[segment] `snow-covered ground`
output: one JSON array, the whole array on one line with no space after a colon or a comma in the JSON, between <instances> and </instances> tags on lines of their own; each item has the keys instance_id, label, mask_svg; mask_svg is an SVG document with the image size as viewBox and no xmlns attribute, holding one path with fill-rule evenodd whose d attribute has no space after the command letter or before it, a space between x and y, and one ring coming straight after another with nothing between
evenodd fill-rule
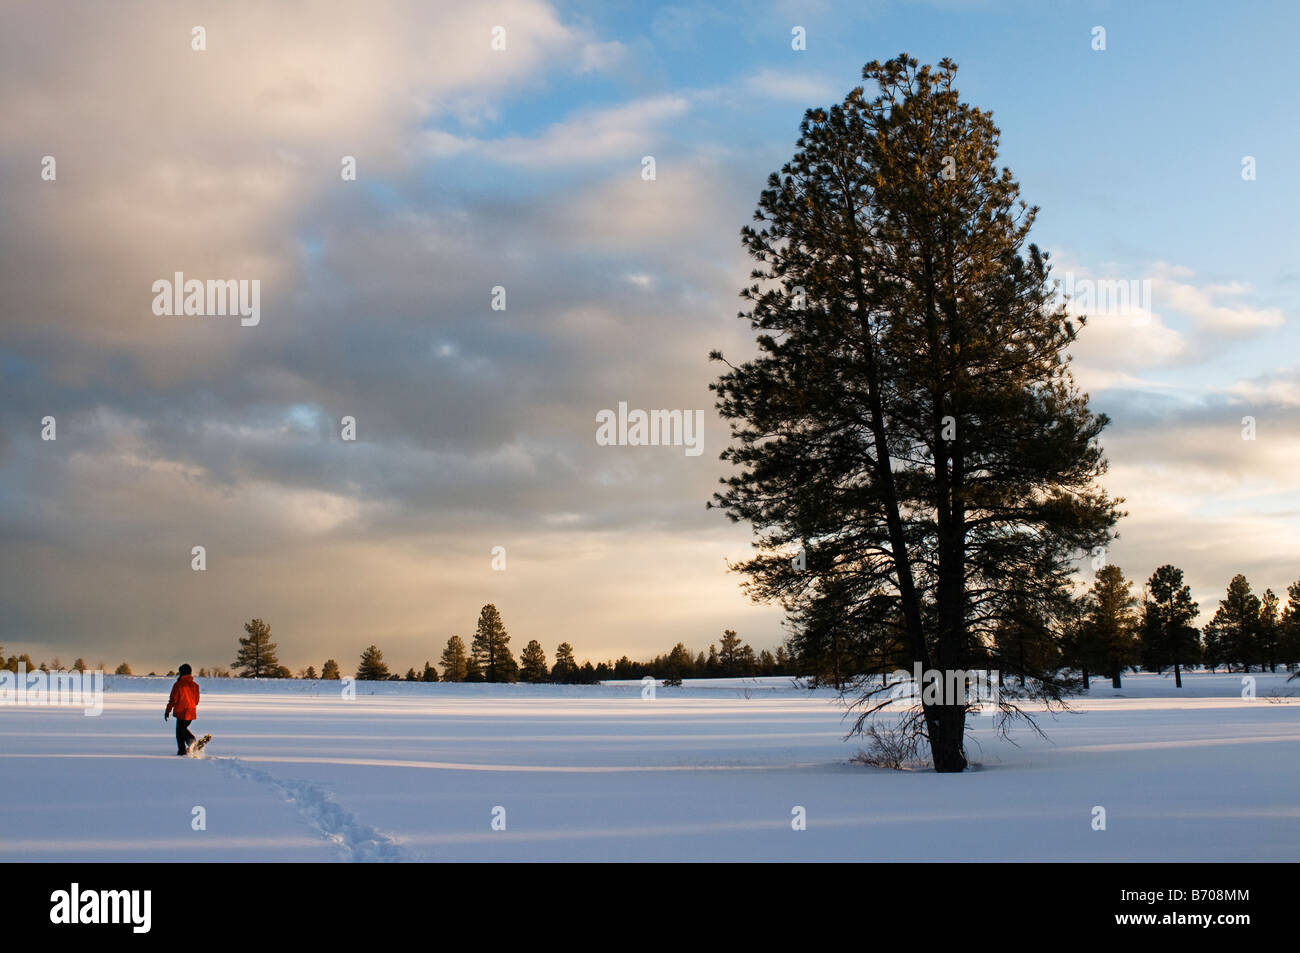
<instances>
[{"instance_id":1,"label":"snow-covered ground","mask_svg":"<svg viewBox=\"0 0 1300 953\"><path fill-rule=\"evenodd\" d=\"M587 687L358 683L356 698L342 698L338 682L200 680L204 696L194 731L216 736L203 760L175 757L172 725L162 720L170 679L108 678L101 716L59 708L0 706L0 861L675 860L895 860L1294 861L1300 858L1300 682L1256 673L1256 698L1243 698L1241 676L1191 674L1180 692L1169 677L1131 675L1120 692L1098 679L1072 713L1041 717L1047 740L1020 729L1007 741L996 738L987 718L973 718L969 749L978 768L961 775L875 769L849 762L861 743L845 739L844 712L833 693L801 690L785 678L688 682L645 699L639 682ZM1106 811L1106 830L1092 829L1097 806ZM194 830L195 807L202 807L207 830ZM796 807L806 814L806 830L794 830Z\"/></svg>"}]
</instances>

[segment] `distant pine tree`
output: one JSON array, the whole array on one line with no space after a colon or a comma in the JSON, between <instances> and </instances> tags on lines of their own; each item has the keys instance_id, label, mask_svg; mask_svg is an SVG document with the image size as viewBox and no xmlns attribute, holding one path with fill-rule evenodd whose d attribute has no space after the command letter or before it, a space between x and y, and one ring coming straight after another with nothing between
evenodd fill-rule
<instances>
[{"instance_id":1,"label":"distant pine tree","mask_svg":"<svg viewBox=\"0 0 1300 953\"><path fill-rule=\"evenodd\" d=\"M534 683L546 681L549 674L543 648L537 640L530 640L521 654L520 663L520 678L525 681Z\"/></svg>"},{"instance_id":2,"label":"distant pine tree","mask_svg":"<svg viewBox=\"0 0 1300 953\"><path fill-rule=\"evenodd\" d=\"M372 644L361 654L361 662L357 670L356 677L358 681L385 680L389 678L389 670L383 659L382 651L376 646Z\"/></svg>"},{"instance_id":3,"label":"distant pine tree","mask_svg":"<svg viewBox=\"0 0 1300 953\"><path fill-rule=\"evenodd\" d=\"M682 642L678 642L667 657L664 679L667 684L680 684L682 679L693 674L694 661L689 651Z\"/></svg>"},{"instance_id":4,"label":"distant pine tree","mask_svg":"<svg viewBox=\"0 0 1300 953\"><path fill-rule=\"evenodd\" d=\"M485 676L476 659L471 655L465 659L465 676L463 681L469 683L480 683L485 681Z\"/></svg>"},{"instance_id":5,"label":"distant pine tree","mask_svg":"<svg viewBox=\"0 0 1300 953\"><path fill-rule=\"evenodd\" d=\"M331 658L326 660L322 668L320 676L322 680L340 680L340 670L337 661Z\"/></svg>"},{"instance_id":6,"label":"distant pine tree","mask_svg":"<svg viewBox=\"0 0 1300 953\"><path fill-rule=\"evenodd\" d=\"M123 661L116 669L114 674L121 676L131 676L132 672L130 667L127 662Z\"/></svg>"},{"instance_id":7,"label":"distant pine tree","mask_svg":"<svg viewBox=\"0 0 1300 953\"><path fill-rule=\"evenodd\" d=\"M1002 659L1003 668L1016 675L1020 686L1026 686L1027 673L1050 671L1060 667L1061 655L1048 615L1023 593L1014 590L1008 593L1006 611L994 628L994 643L998 657Z\"/></svg>"},{"instance_id":8,"label":"distant pine tree","mask_svg":"<svg viewBox=\"0 0 1300 953\"><path fill-rule=\"evenodd\" d=\"M449 638L440 660L443 667L442 680L449 682L460 682L469 680L467 676L467 668L468 658L465 645L462 639L454 635Z\"/></svg>"},{"instance_id":9,"label":"distant pine tree","mask_svg":"<svg viewBox=\"0 0 1300 953\"><path fill-rule=\"evenodd\" d=\"M682 685L683 678L689 671L693 664L693 659L683 643L678 642L666 657L657 657L654 663L665 686L678 686Z\"/></svg>"},{"instance_id":10,"label":"distant pine tree","mask_svg":"<svg viewBox=\"0 0 1300 953\"><path fill-rule=\"evenodd\" d=\"M577 680L579 670L577 665L573 647L569 642L563 642L556 649L556 660L551 672L551 679L558 683L571 683Z\"/></svg>"},{"instance_id":11,"label":"distant pine tree","mask_svg":"<svg viewBox=\"0 0 1300 953\"><path fill-rule=\"evenodd\" d=\"M1282 648L1282 630L1279 612L1280 605L1278 596L1270 589L1266 589L1261 598L1257 629L1257 658L1261 665L1261 672L1265 665L1272 672L1276 672Z\"/></svg>"},{"instance_id":12,"label":"distant pine tree","mask_svg":"<svg viewBox=\"0 0 1300 953\"><path fill-rule=\"evenodd\" d=\"M304 674L304 678L311 680L316 680L318 676L314 666L309 665Z\"/></svg>"},{"instance_id":13,"label":"distant pine tree","mask_svg":"<svg viewBox=\"0 0 1300 953\"><path fill-rule=\"evenodd\" d=\"M1090 628L1090 642L1097 647L1103 661L1103 672L1111 678L1114 689L1122 687L1122 672L1137 660L1136 619L1132 609L1137 600L1131 593L1130 585L1119 566L1108 564L1096 572L1089 598L1089 613L1086 625Z\"/></svg>"},{"instance_id":14,"label":"distant pine tree","mask_svg":"<svg viewBox=\"0 0 1300 953\"><path fill-rule=\"evenodd\" d=\"M1288 603L1281 616L1281 654L1288 669L1300 663L1300 580L1288 586Z\"/></svg>"},{"instance_id":15,"label":"distant pine tree","mask_svg":"<svg viewBox=\"0 0 1300 953\"><path fill-rule=\"evenodd\" d=\"M405 680L411 682L418 681L419 677L413 667L411 667L406 674Z\"/></svg>"},{"instance_id":16,"label":"distant pine tree","mask_svg":"<svg viewBox=\"0 0 1300 953\"><path fill-rule=\"evenodd\" d=\"M1193 624L1200 607L1191 597L1190 589L1183 581L1182 570L1167 564L1158 568L1149 579L1142 611L1141 634L1143 665L1158 672L1168 665L1174 666L1176 687L1182 688L1181 671L1184 666L1199 660L1201 650L1199 633Z\"/></svg>"},{"instance_id":17,"label":"distant pine tree","mask_svg":"<svg viewBox=\"0 0 1300 953\"><path fill-rule=\"evenodd\" d=\"M1092 632L1087 623L1088 596L1086 592L1080 595L1068 594L1064 600L1059 615L1063 664L1069 669L1079 670L1080 676L1077 684L1082 691L1089 691L1091 678L1099 666L1096 649L1092 642ZM1067 684L1075 681L1065 673L1060 681ZM999 671L1000 682L1003 674Z\"/></svg>"},{"instance_id":18,"label":"distant pine tree","mask_svg":"<svg viewBox=\"0 0 1300 953\"><path fill-rule=\"evenodd\" d=\"M426 682L435 682L439 681L438 671L426 660L421 677L421 681Z\"/></svg>"},{"instance_id":19,"label":"distant pine tree","mask_svg":"<svg viewBox=\"0 0 1300 953\"><path fill-rule=\"evenodd\" d=\"M721 669L723 677L733 677L739 673L737 656L742 643L736 631L728 629L724 631L719 644L718 657L721 664Z\"/></svg>"},{"instance_id":20,"label":"distant pine tree","mask_svg":"<svg viewBox=\"0 0 1300 953\"><path fill-rule=\"evenodd\" d=\"M240 647L236 660L232 663L232 667L241 671L242 677L275 677L279 666L279 662L276 653L277 645L270 641L271 626L260 619L254 619L243 626L249 637L239 639Z\"/></svg>"},{"instance_id":21,"label":"distant pine tree","mask_svg":"<svg viewBox=\"0 0 1300 953\"><path fill-rule=\"evenodd\" d=\"M1222 663L1230 669L1234 662L1246 671L1259 660L1259 629L1261 602L1251 591L1250 584L1244 575L1238 573L1232 580L1211 621L1204 629L1206 663L1214 667Z\"/></svg>"},{"instance_id":22,"label":"distant pine tree","mask_svg":"<svg viewBox=\"0 0 1300 953\"><path fill-rule=\"evenodd\" d=\"M517 681L518 667L508 647L509 637L499 613L494 605L488 603L481 611L471 649L471 653L487 681L492 683Z\"/></svg>"}]
</instances>

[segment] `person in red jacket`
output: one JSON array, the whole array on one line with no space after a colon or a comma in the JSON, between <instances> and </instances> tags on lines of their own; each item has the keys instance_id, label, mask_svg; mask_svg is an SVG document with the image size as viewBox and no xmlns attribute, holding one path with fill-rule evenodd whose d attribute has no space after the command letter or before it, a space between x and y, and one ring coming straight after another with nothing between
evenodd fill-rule
<instances>
[{"instance_id":1,"label":"person in red jacket","mask_svg":"<svg viewBox=\"0 0 1300 953\"><path fill-rule=\"evenodd\" d=\"M189 746L196 740L195 736L189 729L190 724L196 719L200 693L199 687L192 677L190 664L183 664L178 668L179 676L172 688L164 716L165 722L174 711L176 718L176 737L178 748L177 755L183 756L188 754Z\"/></svg>"}]
</instances>

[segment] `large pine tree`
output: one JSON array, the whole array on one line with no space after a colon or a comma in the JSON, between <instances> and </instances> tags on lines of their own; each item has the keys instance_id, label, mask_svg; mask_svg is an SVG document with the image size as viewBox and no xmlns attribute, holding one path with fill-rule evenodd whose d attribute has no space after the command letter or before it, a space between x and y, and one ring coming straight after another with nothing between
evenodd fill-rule
<instances>
[{"instance_id":1,"label":"large pine tree","mask_svg":"<svg viewBox=\"0 0 1300 953\"><path fill-rule=\"evenodd\" d=\"M497 608L490 603L482 608L471 647L471 653L486 682L515 682L518 677L517 665L509 649L509 637Z\"/></svg>"},{"instance_id":2,"label":"large pine tree","mask_svg":"<svg viewBox=\"0 0 1300 953\"><path fill-rule=\"evenodd\" d=\"M824 638L883 641L864 656L888 658L896 641L912 666L952 673L998 660L992 634L1002 620L1030 605L1045 616L1058 603L1079 552L1106 545L1119 503L1094 485L1106 467L1097 439L1107 420L1091 412L1068 372L1066 350L1079 328L1056 301L1045 254L1026 242L1036 211L1025 206L1010 172L997 166L998 132L989 114L961 102L953 85L957 67L946 59L934 70L905 55L863 68L878 96L855 88L840 105L807 111L794 158L772 177L742 238L756 265L743 316L756 331L760 356L730 369L714 385L721 414L732 421L733 444L722 456L739 468L714 500L731 518L755 525L758 555L740 564L752 596L809 615ZM938 771L964 770L965 700L940 699L925 705L921 723ZM1025 692L1056 701L1064 689L1049 672L1033 672ZM877 689L864 687L862 730ZM1013 698L1003 694L1003 715L1021 713ZM834 611L817 611L823 598L834 602Z\"/></svg>"},{"instance_id":3,"label":"large pine tree","mask_svg":"<svg viewBox=\"0 0 1300 953\"><path fill-rule=\"evenodd\" d=\"M270 641L271 626L262 620L255 618L243 626L248 636L239 638L240 647L236 659L232 664L233 669L240 670L243 677L276 677L280 664L276 655L277 645Z\"/></svg>"}]
</instances>

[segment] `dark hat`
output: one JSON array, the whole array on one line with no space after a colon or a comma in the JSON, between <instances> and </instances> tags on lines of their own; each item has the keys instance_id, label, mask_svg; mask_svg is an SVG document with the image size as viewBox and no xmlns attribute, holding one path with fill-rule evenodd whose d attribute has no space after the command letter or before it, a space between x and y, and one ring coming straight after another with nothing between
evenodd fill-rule
<instances>
[{"instance_id":1,"label":"dark hat","mask_svg":"<svg viewBox=\"0 0 1300 953\"><path fill-rule=\"evenodd\" d=\"M178 671L180 675L190 675L192 672L191 666L187 663L185 663L180 665Z\"/></svg>"}]
</instances>

